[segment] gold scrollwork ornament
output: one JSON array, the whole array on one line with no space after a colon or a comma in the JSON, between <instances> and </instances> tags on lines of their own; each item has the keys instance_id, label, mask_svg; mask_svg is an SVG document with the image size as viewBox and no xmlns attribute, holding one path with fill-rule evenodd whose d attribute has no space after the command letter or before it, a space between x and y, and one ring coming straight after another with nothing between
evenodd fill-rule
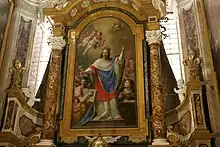
<instances>
[{"instance_id":1,"label":"gold scrollwork ornament","mask_svg":"<svg viewBox=\"0 0 220 147\"><path fill-rule=\"evenodd\" d=\"M108 147L108 143L103 139L101 133L99 133L98 137L91 142L88 147Z\"/></svg>"},{"instance_id":2,"label":"gold scrollwork ornament","mask_svg":"<svg viewBox=\"0 0 220 147\"><path fill-rule=\"evenodd\" d=\"M173 126L171 125L167 127L167 138L169 142L173 145L178 145L178 143L180 140L180 135L178 133L173 130Z\"/></svg>"},{"instance_id":3,"label":"gold scrollwork ornament","mask_svg":"<svg viewBox=\"0 0 220 147\"><path fill-rule=\"evenodd\" d=\"M36 127L38 128L36 128L37 131L29 135L31 136L27 137L29 138L28 141L29 145L31 146L32 145L36 145L40 140L41 132L41 128Z\"/></svg>"},{"instance_id":4,"label":"gold scrollwork ornament","mask_svg":"<svg viewBox=\"0 0 220 147\"><path fill-rule=\"evenodd\" d=\"M201 62L201 58L196 56L197 55L192 54L187 57L189 58L184 61L183 62L184 65L189 67L189 72L190 78L191 80L195 79L199 79L199 66Z\"/></svg>"}]
</instances>

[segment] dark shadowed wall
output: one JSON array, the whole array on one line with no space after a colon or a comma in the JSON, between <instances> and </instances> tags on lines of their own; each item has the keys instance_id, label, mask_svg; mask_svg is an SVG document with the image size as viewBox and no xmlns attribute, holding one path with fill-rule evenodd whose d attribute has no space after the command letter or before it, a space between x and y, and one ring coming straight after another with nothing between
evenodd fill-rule
<instances>
[{"instance_id":1,"label":"dark shadowed wall","mask_svg":"<svg viewBox=\"0 0 220 147\"><path fill-rule=\"evenodd\" d=\"M213 59L215 71L217 72L218 86L220 90L220 0L204 0L208 25L210 33L211 43Z\"/></svg>"}]
</instances>

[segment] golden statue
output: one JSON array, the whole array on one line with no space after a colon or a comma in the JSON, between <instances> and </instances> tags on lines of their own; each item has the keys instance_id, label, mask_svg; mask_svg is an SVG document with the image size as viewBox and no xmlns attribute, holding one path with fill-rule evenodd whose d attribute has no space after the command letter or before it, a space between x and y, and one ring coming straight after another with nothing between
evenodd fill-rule
<instances>
[{"instance_id":1,"label":"golden statue","mask_svg":"<svg viewBox=\"0 0 220 147\"><path fill-rule=\"evenodd\" d=\"M108 147L108 143L102 138L101 133L99 133L98 137L91 142L88 147Z\"/></svg>"},{"instance_id":2,"label":"golden statue","mask_svg":"<svg viewBox=\"0 0 220 147\"><path fill-rule=\"evenodd\" d=\"M13 67L10 68L10 72L12 73L11 86L12 87L16 87L20 88L21 86L22 79L23 73L25 69L26 68L22 67L21 62L19 60L15 60Z\"/></svg>"}]
</instances>

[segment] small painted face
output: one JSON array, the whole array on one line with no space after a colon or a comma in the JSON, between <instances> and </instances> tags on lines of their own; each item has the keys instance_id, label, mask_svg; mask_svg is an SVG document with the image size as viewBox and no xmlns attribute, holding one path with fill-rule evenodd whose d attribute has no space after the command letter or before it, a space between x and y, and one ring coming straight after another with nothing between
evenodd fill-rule
<instances>
[{"instance_id":1,"label":"small painted face","mask_svg":"<svg viewBox=\"0 0 220 147\"><path fill-rule=\"evenodd\" d=\"M95 33L97 34L97 37L101 37L102 33L100 32Z\"/></svg>"},{"instance_id":2,"label":"small painted face","mask_svg":"<svg viewBox=\"0 0 220 147\"><path fill-rule=\"evenodd\" d=\"M84 68L82 67L78 69L80 70L78 71L83 72L84 70Z\"/></svg>"},{"instance_id":3,"label":"small painted face","mask_svg":"<svg viewBox=\"0 0 220 147\"><path fill-rule=\"evenodd\" d=\"M108 59L109 57L109 51L107 50L103 50L102 53L104 59Z\"/></svg>"},{"instance_id":4,"label":"small painted face","mask_svg":"<svg viewBox=\"0 0 220 147\"><path fill-rule=\"evenodd\" d=\"M91 36L95 36L96 35L96 31L93 31L91 34Z\"/></svg>"},{"instance_id":5,"label":"small painted face","mask_svg":"<svg viewBox=\"0 0 220 147\"><path fill-rule=\"evenodd\" d=\"M86 87L87 81L84 79L81 80L81 85L84 87Z\"/></svg>"},{"instance_id":6,"label":"small painted face","mask_svg":"<svg viewBox=\"0 0 220 147\"><path fill-rule=\"evenodd\" d=\"M131 88L131 84L129 80L126 80L124 84L124 87L127 88Z\"/></svg>"}]
</instances>

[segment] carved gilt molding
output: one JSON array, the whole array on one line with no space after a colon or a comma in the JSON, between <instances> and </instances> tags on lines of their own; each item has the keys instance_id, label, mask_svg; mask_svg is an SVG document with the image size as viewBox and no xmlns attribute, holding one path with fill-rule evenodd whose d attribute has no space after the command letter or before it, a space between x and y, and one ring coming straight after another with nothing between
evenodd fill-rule
<instances>
[{"instance_id":1,"label":"carved gilt molding","mask_svg":"<svg viewBox=\"0 0 220 147\"><path fill-rule=\"evenodd\" d=\"M201 58L196 56L195 54L191 54L187 57L189 58L183 61L184 66L188 66L189 68L189 72L190 80L200 79L198 78L200 78L199 67L201 63Z\"/></svg>"}]
</instances>

